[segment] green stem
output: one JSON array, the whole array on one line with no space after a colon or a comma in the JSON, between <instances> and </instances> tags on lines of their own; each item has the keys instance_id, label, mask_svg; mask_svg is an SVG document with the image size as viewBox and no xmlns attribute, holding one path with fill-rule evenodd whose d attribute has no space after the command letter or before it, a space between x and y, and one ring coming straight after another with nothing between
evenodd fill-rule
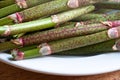
<instances>
[{"instance_id":1,"label":"green stem","mask_svg":"<svg viewBox=\"0 0 120 80\"><path fill-rule=\"evenodd\" d=\"M101 11L101 9L99 13L93 13L86 14L82 16L78 17L72 20L75 21L85 21L95 19L99 19L100 17L100 19L104 17L106 18L106 16L112 16L112 14L117 14L119 12L120 14L120 11L118 10L106 10L103 12L102 10L102 13ZM100 15L100 12L101 12L101 13Z\"/></svg>"},{"instance_id":2,"label":"green stem","mask_svg":"<svg viewBox=\"0 0 120 80\"><path fill-rule=\"evenodd\" d=\"M20 14L18 15L23 19L20 21L18 19L18 22L31 21L32 20L37 19L44 16L48 16L53 14L65 11L72 9L73 9L84 6L89 4L98 2L103 1L105 0L94 0L96 1L92 0L73 0L75 1L71 0L53 0L55 1L50 1L50 2L39 5L28 9L22 11L16 14ZM0 20L0 23L2 23L2 20ZM50 6L47 6L48 5Z\"/></svg>"},{"instance_id":3,"label":"green stem","mask_svg":"<svg viewBox=\"0 0 120 80\"><path fill-rule=\"evenodd\" d=\"M7 17L3 17L5 18L1 18L0 21L0 27L4 25L13 25L14 23L15 22L11 19Z\"/></svg>"},{"instance_id":4,"label":"green stem","mask_svg":"<svg viewBox=\"0 0 120 80\"><path fill-rule=\"evenodd\" d=\"M17 58L14 59L18 59L17 60L26 58L28 56L28 57L32 56L30 55L32 51L32 55L33 55L33 51L35 51L34 54L37 55L37 54L41 56L49 55L51 54L60 52L69 50L81 47L83 47L99 43L107 41L118 38L120 37L120 27L116 27L118 28L113 28L106 31L104 31L97 33L93 34L80 37L75 37L67 39L60 40L47 43L44 43L40 45L39 46L38 48L29 50L23 53L24 52L20 53L19 52L19 56L17 53ZM27 55L27 56L24 57L24 54L29 54L30 56ZM14 58L16 56L15 54Z\"/></svg>"},{"instance_id":5,"label":"green stem","mask_svg":"<svg viewBox=\"0 0 120 80\"><path fill-rule=\"evenodd\" d=\"M0 2L0 8L1 8L11 5L15 3L15 0L3 0L1 1Z\"/></svg>"},{"instance_id":6,"label":"green stem","mask_svg":"<svg viewBox=\"0 0 120 80\"><path fill-rule=\"evenodd\" d=\"M9 44L8 49L6 45L4 49L4 46L3 48L1 47L0 50L0 51L2 50L13 49L17 47L15 46L19 47L22 46L26 46L31 45L38 44L46 42L48 42L61 39L73 37L83 35L89 34L105 30L111 27L115 27L120 25L120 22L118 21L115 21L111 22L105 22L102 24L96 24L86 25L75 27L75 23L70 24L70 25L59 28L46 31L40 32L39 32L25 36L22 37L14 40L12 40L12 42L8 42ZM14 47L9 47L10 45L12 46L13 44L14 42L14 46L16 47L12 48ZM112 25L108 26L106 25L109 25L109 23ZM0 45L1 46L3 46L5 45L1 44Z\"/></svg>"},{"instance_id":7,"label":"green stem","mask_svg":"<svg viewBox=\"0 0 120 80\"><path fill-rule=\"evenodd\" d=\"M1 18L13 13L26 9L26 8L21 8L16 4L12 4L12 5L5 7L1 9L0 10L0 18ZM28 8L35 6L39 4L41 4L49 1L51 0L26 0L27 8Z\"/></svg>"},{"instance_id":8,"label":"green stem","mask_svg":"<svg viewBox=\"0 0 120 80\"><path fill-rule=\"evenodd\" d=\"M115 12L117 13L103 15L103 17L89 20L88 21L84 21L81 23L86 24L90 24L97 23L105 21L110 21L119 20L120 18L120 12Z\"/></svg>"},{"instance_id":9,"label":"green stem","mask_svg":"<svg viewBox=\"0 0 120 80\"><path fill-rule=\"evenodd\" d=\"M10 26L8 27L5 26L1 27L0 28L0 34L3 35L12 35L16 34L29 32L36 31L48 28L50 28L58 24L66 22L75 18L79 16L94 10L95 7L93 5L89 5L91 6L87 6L82 8L75 9L65 12L55 15L52 16L48 18L38 20L24 23L13 25L12 24L10 28ZM9 27L10 31L9 34L5 34L5 31L6 33Z\"/></svg>"},{"instance_id":10,"label":"green stem","mask_svg":"<svg viewBox=\"0 0 120 80\"><path fill-rule=\"evenodd\" d=\"M110 52L114 52L116 50L113 50L113 46L115 45L116 40L110 40L108 41L107 41L100 43L92 45L87 46L74 49L66 51L58 52L60 53L56 53L53 55L74 55L75 56L76 55L80 55L84 56L88 55L86 56L90 55L99 54ZM32 56L32 55L31 54L31 56Z\"/></svg>"},{"instance_id":11,"label":"green stem","mask_svg":"<svg viewBox=\"0 0 120 80\"><path fill-rule=\"evenodd\" d=\"M15 57L18 56L17 54L21 54L25 52L24 56L27 56L27 58L38 57L40 55L34 53L36 53L39 51L36 51L37 45L33 45L33 46L26 47L18 49L15 49L11 50L11 53L14 59L17 60L19 59L20 60L22 56L23 55L19 55L21 57ZM31 49L32 51L30 51ZM33 49L34 49L35 50L33 50Z\"/></svg>"},{"instance_id":12,"label":"green stem","mask_svg":"<svg viewBox=\"0 0 120 80\"><path fill-rule=\"evenodd\" d=\"M104 16L106 14L101 14L89 13L90 14L86 14L82 16L78 17L72 20L75 21L84 21L94 19L100 18Z\"/></svg>"},{"instance_id":13,"label":"green stem","mask_svg":"<svg viewBox=\"0 0 120 80\"><path fill-rule=\"evenodd\" d=\"M8 50L16 48L20 48L20 46L18 46L11 42L3 42L5 43L0 43L0 46L3 46L1 47L0 48L0 51L2 51Z\"/></svg>"},{"instance_id":14,"label":"green stem","mask_svg":"<svg viewBox=\"0 0 120 80\"><path fill-rule=\"evenodd\" d=\"M96 9L94 12L94 13L99 14L106 14L108 12L112 11L114 9Z\"/></svg>"},{"instance_id":15,"label":"green stem","mask_svg":"<svg viewBox=\"0 0 120 80\"><path fill-rule=\"evenodd\" d=\"M105 22L105 24L103 23L102 25L101 23L97 24L85 25L79 25L81 26L77 25L77 26L75 25L80 23L72 23L69 25L55 29L45 31L41 32L39 32L25 36L22 37L14 40L12 41L17 45L24 46L38 44L45 42L48 42L56 40L68 38L77 36L81 36L90 34L98 32L109 29L109 28L114 27L120 26L120 21L115 21L111 22ZM110 26L108 25L111 24Z\"/></svg>"},{"instance_id":16,"label":"green stem","mask_svg":"<svg viewBox=\"0 0 120 80\"><path fill-rule=\"evenodd\" d=\"M90 55L98 54L102 54L103 53L116 51L117 50L113 50L113 46L115 45L116 41L114 38L113 40L111 40L100 43L87 46L78 48L65 51L63 51L58 53L52 54L55 55L65 55L69 56L67 55L72 56L70 55L75 56L79 56L77 55L82 56L89 56L87 55L91 56ZM17 60L24 59L28 59L43 56L39 54L38 51L40 49L36 49L37 45L32 45L34 46L19 48L21 49L15 49L11 51L11 53L14 59ZM22 56L22 57L17 54L21 54L22 53L24 53L24 58L22 54ZM120 44L120 41L119 42Z\"/></svg>"},{"instance_id":17,"label":"green stem","mask_svg":"<svg viewBox=\"0 0 120 80\"><path fill-rule=\"evenodd\" d=\"M114 1L108 1L110 2L107 1L105 2L96 3L96 5L94 5L98 8L101 8L106 9L104 8L109 9L118 9L119 10L120 9L119 5L120 7L120 2L114 2L116 1L112 2Z\"/></svg>"}]
</instances>

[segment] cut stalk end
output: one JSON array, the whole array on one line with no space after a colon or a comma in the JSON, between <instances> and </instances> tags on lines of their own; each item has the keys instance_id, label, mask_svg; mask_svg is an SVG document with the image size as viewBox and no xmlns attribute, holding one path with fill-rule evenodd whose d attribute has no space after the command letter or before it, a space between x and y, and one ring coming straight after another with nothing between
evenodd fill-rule
<instances>
[{"instance_id":1,"label":"cut stalk end","mask_svg":"<svg viewBox=\"0 0 120 80\"><path fill-rule=\"evenodd\" d=\"M108 34L109 38L114 39L114 38L118 38L120 36L119 33L119 32L117 28L112 28L108 30Z\"/></svg>"},{"instance_id":2,"label":"cut stalk end","mask_svg":"<svg viewBox=\"0 0 120 80\"><path fill-rule=\"evenodd\" d=\"M11 52L11 54L14 60L23 60L24 56L24 53L20 51L17 49L13 49Z\"/></svg>"}]
</instances>

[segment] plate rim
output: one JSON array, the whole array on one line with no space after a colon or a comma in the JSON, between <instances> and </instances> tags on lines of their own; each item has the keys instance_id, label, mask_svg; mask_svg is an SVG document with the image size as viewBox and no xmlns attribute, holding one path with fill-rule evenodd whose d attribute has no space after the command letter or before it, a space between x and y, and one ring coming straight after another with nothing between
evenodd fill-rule
<instances>
[{"instance_id":1,"label":"plate rim","mask_svg":"<svg viewBox=\"0 0 120 80\"><path fill-rule=\"evenodd\" d=\"M51 75L65 76L84 76L97 75L106 73L113 72L119 70L120 70L120 69L118 69L106 71L97 72L85 74L71 74L59 73L47 71L39 70L32 69L21 66L10 62L6 60L0 58L0 62L2 62L11 66L22 69L28 71L37 73L41 73ZM4 54L5 54L5 53L4 52Z\"/></svg>"}]
</instances>

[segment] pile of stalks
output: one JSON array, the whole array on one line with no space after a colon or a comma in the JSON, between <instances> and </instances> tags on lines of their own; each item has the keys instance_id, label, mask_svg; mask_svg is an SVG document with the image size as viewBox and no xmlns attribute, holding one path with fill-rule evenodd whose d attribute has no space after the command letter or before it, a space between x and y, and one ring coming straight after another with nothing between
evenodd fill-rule
<instances>
[{"instance_id":1,"label":"pile of stalks","mask_svg":"<svg viewBox=\"0 0 120 80\"><path fill-rule=\"evenodd\" d=\"M119 12L120 6L120 2L116 0L0 0L0 51L5 51L7 50L9 54L11 54L14 60L20 60L46 56L53 55L83 56L90 55L99 54L103 53L118 52L120 49L120 10Z\"/></svg>"}]
</instances>

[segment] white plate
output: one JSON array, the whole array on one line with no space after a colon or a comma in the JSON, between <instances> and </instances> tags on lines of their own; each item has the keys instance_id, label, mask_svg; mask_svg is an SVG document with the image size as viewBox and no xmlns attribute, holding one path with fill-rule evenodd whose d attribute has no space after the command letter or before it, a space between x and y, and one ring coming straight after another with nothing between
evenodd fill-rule
<instances>
[{"instance_id":1,"label":"white plate","mask_svg":"<svg viewBox=\"0 0 120 80\"><path fill-rule=\"evenodd\" d=\"M120 70L120 54L118 53L114 53L98 55L94 56L86 57L66 57L68 56L58 57L52 56L40 58L31 59L27 60L17 61L12 61L7 58L11 58L11 56L7 54L3 53L0 53L0 60L11 65L27 70L36 72L41 73L53 74L58 75L67 75L71 76L70 75L74 76L83 75L88 75L99 74L113 71L118 70Z\"/></svg>"}]
</instances>

